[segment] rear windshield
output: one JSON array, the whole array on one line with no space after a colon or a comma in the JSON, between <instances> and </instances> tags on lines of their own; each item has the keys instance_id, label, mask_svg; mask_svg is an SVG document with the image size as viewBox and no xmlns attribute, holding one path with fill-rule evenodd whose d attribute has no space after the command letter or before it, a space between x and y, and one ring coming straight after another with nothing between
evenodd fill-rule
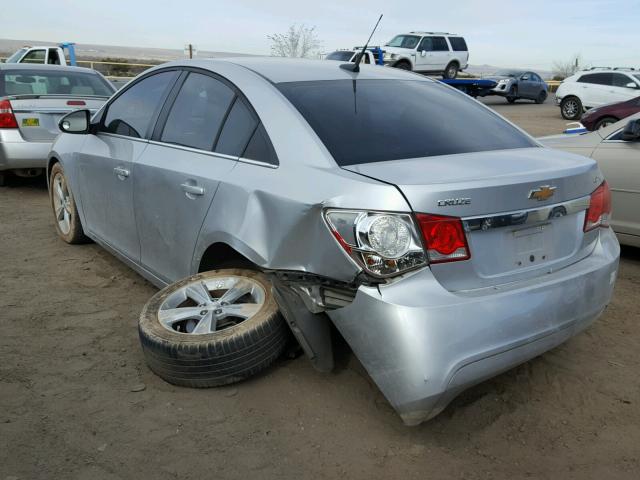
<instances>
[{"instance_id":1,"label":"rear windshield","mask_svg":"<svg viewBox=\"0 0 640 480\"><path fill-rule=\"evenodd\" d=\"M97 96L109 97L115 90L109 83L99 75L92 73L65 71L53 71L23 69L19 70L6 70L0 71L0 96L7 95L64 95Z\"/></svg>"},{"instance_id":2,"label":"rear windshield","mask_svg":"<svg viewBox=\"0 0 640 480\"><path fill-rule=\"evenodd\" d=\"M534 141L497 115L464 94L438 83L418 80L331 80L325 81L280 83L277 87L301 113L328 149L340 166L401 159L484 151L523 148L537 146Z\"/></svg>"},{"instance_id":3,"label":"rear windshield","mask_svg":"<svg viewBox=\"0 0 640 480\"><path fill-rule=\"evenodd\" d=\"M354 54L354 52L352 51L336 51L331 53L326 56L326 60L348 61L349 61Z\"/></svg>"}]
</instances>

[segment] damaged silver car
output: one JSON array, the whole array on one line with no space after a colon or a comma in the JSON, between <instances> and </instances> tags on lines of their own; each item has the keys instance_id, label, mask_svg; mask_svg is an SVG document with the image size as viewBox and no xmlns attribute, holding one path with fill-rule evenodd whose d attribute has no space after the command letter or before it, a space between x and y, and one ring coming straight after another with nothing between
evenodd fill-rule
<instances>
[{"instance_id":1,"label":"damaged silver car","mask_svg":"<svg viewBox=\"0 0 640 480\"><path fill-rule=\"evenodd\" d=\"M94 239L162 289L142 311L139 331L146 357L153 371L174 384L201 387L231 383L263 369L281 353L291 330L317 369L329 371L333 365L330 323L334 324L406 425L414 425L437 415L461 390L548 351L584 329L600 315L610 301L618 268L619 244L609 226L610 191L594 160L550 150L481 104L439 82L400 70L363 66L358 73L329 62L249 57L234 59L174 62L153 68L123 88L91 119L87 111L74 112L61 120L62 133L52 148L48 168L51 200L58 234L69 244Z\"/></svg>"}]
</instances>

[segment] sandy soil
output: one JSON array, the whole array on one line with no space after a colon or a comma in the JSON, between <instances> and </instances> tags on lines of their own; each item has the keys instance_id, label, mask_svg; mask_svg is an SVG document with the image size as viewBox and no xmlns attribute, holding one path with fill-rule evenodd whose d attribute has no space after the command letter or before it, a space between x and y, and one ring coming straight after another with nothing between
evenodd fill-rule
<instances>
[{"instance_id":1,"label":"sandy soil","mask_svg":"<svg viewBox=\"0 0 640 480\"><path fill-rule=\"evenodd\" d=\"M67 479L336 478L490 478L637 479L640 475L640 307L640 249L624 249L614 301L603 317L584 333L547 354L466 392L435 420L414 428L405 428L348 350L340 357L340 367L332 374L316 373L304 357L280 361L263 375L245 383L219 389L195 390L172 387L147 370L137 339L137 315L155 288L96 245L68 246L56 237L44 183L24 180L0 191L0 479Z\"/></svg>"}]
</instances>

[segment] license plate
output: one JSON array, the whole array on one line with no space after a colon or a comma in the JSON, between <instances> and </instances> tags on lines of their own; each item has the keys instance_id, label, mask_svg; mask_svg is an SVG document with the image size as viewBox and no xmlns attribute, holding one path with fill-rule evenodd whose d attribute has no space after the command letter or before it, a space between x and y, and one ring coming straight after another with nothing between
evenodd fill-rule
<instances>
[{"instance_id":1,"label":"license plate","mask_svg":"<svg viewBox=\"0 0 640 480\"><path fill-rule=\"evenodd\" d=\"M516 265L523 267L535 265L550 260L550 254L549 250L552 244L552 224L549 223L525 229L514 231L513 235L515 243L516 261Z\"/></svg>"},{"instance_id":2,"label":"license plate","mask_svg":"<svg viewBox=\"0 0 640 480\"><path fill-rule=\"evenodd\" d=\"M37 118L24 118L22 121L22 126L25 127L38 127L39 125L39 119Z\"/></svg>"}]
</instances>

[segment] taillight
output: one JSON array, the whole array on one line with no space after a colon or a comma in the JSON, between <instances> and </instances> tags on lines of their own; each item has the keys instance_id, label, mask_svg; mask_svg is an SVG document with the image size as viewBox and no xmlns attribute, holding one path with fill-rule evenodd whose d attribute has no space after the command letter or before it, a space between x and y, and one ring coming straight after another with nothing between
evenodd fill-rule
<instances>
[{"instance_id":1,"label":"taillight","mask_svg":"<svg viewBox=\"0 0 640 480\"><path fill-rule=\"evenodd\" d=\"M428 257L430 264L466 260L470 258L470 252L461 219L454 217L418 213L416 217L422 233Z\"/></svg>"},{"instance_id":2,"label":"taillight","mask_svg":"<svg viewBox=\"0 0 640 480\"><path fill-rule=\"evenodd\" d=\"M14 114L12 108L11 103L6 99L0 101L0 128L8 129L9 128L19 128Z\"/></svg>"},{"instance_id":3,"label":"taillight","mask_svg":"<svg viewBox=\"0 0 640 480\"><path fill-rule=\"evenodd\" d=\"M587 232L596 228L601 227L608 228L612 209L611 200L611 194L606 180L591 194L590 205L585 216L585 221L583 231Z\"/></svg>"},{"instance_id":4,"label":"taillight","mask_svg":"<svg viewBox=\"0 0 640 480\"><path fill-rule=\"evenodd\" d=\"M84 101L80 100L71 100L67 101L67 103L68 106L85 106L86 104Z\"/></svg>"}]
</instances>

